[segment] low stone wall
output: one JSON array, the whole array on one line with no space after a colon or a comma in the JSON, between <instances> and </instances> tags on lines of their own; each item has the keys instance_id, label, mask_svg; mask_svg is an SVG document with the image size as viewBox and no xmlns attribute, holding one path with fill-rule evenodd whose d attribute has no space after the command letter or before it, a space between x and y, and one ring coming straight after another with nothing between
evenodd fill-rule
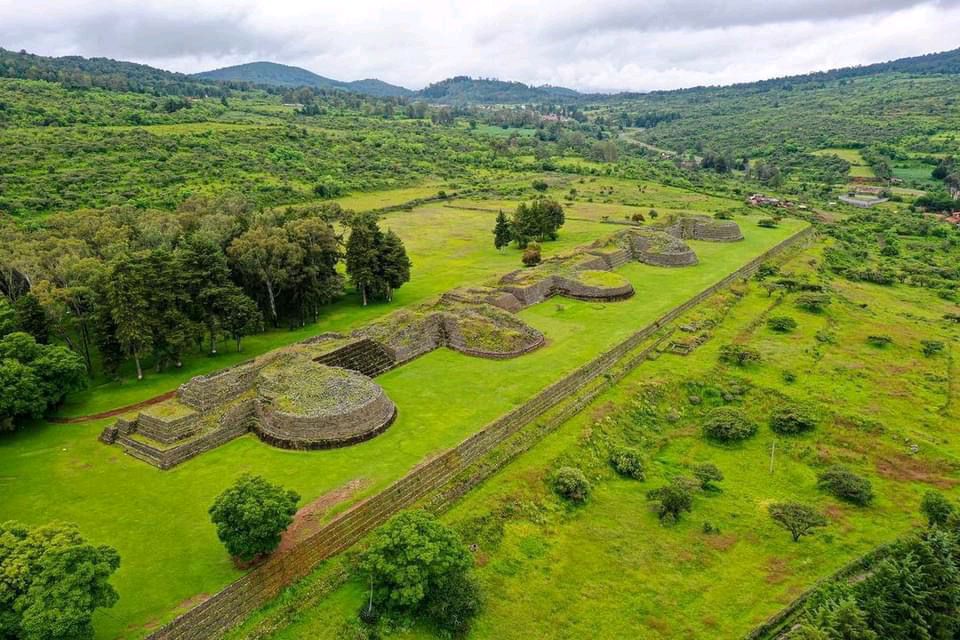
<instances>
[{"instance_id":1,"label":"low stone wall","mask_svg":"<svg viewBox=\"0 0 960 640\"><path fill-rule=\"evenodd\" d=\"M563 296L575 299L590 301L615 301L627 299L634 294L634 289L631 283L625 280L623 285L618 287L600 287L589 285L574 279L564 278L557 276L557 287Z\"/></svg>"},{"instance_id":2,"label":"low stone wall","mask_svg":"<svg viewBox=\"0 0 960 640\"><path fill-rule=\"evenodd\" d=\"M785 249L811 237L814 229L809 228L782 242L723 279L662 316L605 353L545 389L522 405L488 425L453 448L416 467L403 477L379 493L364 500L338 515L319 531L288 551L272 556L262 565L150 635L151 640L204 640L220 637L224 632L280 593L282 589L308 575L320 561L348 548L397 512L444 485L482 456L569 395L596 378L658 330L714 293L751 274L764 262Z\"/></svg>"},{"instance_id":3,"label":"low stone wall","mask_svg":"<svg viewBox=\"0 0 960 640\"><path fill-rule=\"evenodd\" d=\"M295 415L275 410L266 403L257 400L257 420L254 428L261 439L271 445L285 449L304 450L335 448L360 442L378 435L391 425L396 416L396 406L381 388L377 387L378 393L366 403L347 412L334 415L312 416Z\"/></svg>"},{"instance_id":4,"label":"low stone wall","mask_svg":"<svg viewBox=\"0 0 960 640\"><path fill-rule=\"evenodd\" d=\"M254 360L242 363L207 376L196 376L178 388L177 396L180 401L202 412L206 412L231 400L253 388L260 370L284 355L281 351L266 354Z\"/></svg>"}]
</instances>

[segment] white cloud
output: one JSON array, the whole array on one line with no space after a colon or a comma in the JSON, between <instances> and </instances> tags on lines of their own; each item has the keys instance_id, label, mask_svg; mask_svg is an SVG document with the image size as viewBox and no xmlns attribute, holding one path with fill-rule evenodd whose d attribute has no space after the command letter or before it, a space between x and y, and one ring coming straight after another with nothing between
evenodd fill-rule
<instances>
[{"instance_id":1,"label":"white cloud","mask_svg":"<svg viewBox=\"0 0 960 640\"><path fill-rule=\"evenodd\" d=\"M414 88L452 75L465 74L569 86L583 90L646 90L744 81L871 62L953 48L960 28L960 0L782 0L775 2L652 0L559 0L530 2L427 0L415 3L364 0L279 2L192 0L37 1L25 12L21 0L0 0L0 46L51 55L109 56L189 72L255 60L271 60L305 67L319 74L345 80L375 77Z\"/></svg>"}]
</instances>

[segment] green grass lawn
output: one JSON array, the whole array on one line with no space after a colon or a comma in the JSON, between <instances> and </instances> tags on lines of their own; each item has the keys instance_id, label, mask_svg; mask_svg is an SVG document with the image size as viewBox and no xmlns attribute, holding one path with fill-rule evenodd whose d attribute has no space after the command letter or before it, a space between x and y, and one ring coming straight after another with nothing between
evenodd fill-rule
<instances>
[{"instance_id":1,"label":"green grass lawn","mask_svg":"<svg viewBox=\"0 0 960 640\"><path fill-rule=\"evenodd\" d=\"M836 301L822 316L801 312L788 301L776 306L757 284L732 310L711 340L689 357L666 355L644 365L445 514L444 520L468 532L492 531L490 522L503 521L502 537L489 533L466 538L479 545L477 572L487 599L469 637L473 639L580 638L654 638L703 639L740 637L822 578L856 557L922 524L916 508L924 491L934 486L957 496L960 423L943 407L949 395L949 357L925 358L919 353L919 341L926 338L957 339L956 330L938 321L949 305L924 291L902 287L889 288L835 281ZM547 488L546 478L554 467L590 459L590 448L583 445L595 429L613 430L606 417L625 411L637 412L621 427L639 443L644 437L663 444L649 447L646 482L619 479L608 471L593 477L596 488L587 506L573 509L560 503ZM732 377L755 387L743 406L760 425L758 435L740 446L714 446L698 435L703 408L690 402L684 378L721 386ZM647 491L704 460L714 462L725 474L721 492L699 493L692 512L671 528L661 525L644 497ZM365 594L363 584L353 580L270 638L333 638L343 621L355 615ZM870 478L877 498L865 509L841 503L815 488L817 465L841 461ZM773 389L797 400L817 404L825 416L816 432L800 437L776 437L765 423L769 410L777 401ZM827 512L829 526L797 544L767 516L767 504L785 500L807 502ZM718 348L732 341L744 341L761 350L763 362L746 370L717 367ZM778 335L754 320L764 314L793 316L800 325L794 333ZM880 350L867 344L865 336L882 330L894 339L893 346ZM800 255L789 267L796 272L807 271L816 250ZM644 389L653 384L665 390L652 413ZM433 637L423 628L397 634L402 639ZM721 529L717 535L703 533L705 521ZM797 375L794 384L782 383L785 369ZM831 344L816 340L825 330L835 337ZM721 402L715 395L702 394L706 404ZM771 473L771 445L777 445Z\"/></svg>"},{"instance_id":2,"label":"green grass lawn","mask_svg":"<svg viewBox=\"0 0 960 640\"><path fill-rule=\"evenodd\" d=\"M834 155L850 163L849 175L852 177L876 177L876 174L870 166L866 164L859 150L855 149L836 148L820 149L811 153L814 155Z\"/></svg>"},{"instance_id":3,"label":"green grass lawn","mask_svg":"<svg viewBox=\"0 0 960 640\"><path fill-rule=\"evenodd\" d=\"M432 453L446 449L608 347L802 227L801 221L786 221L778 230L759 229L752 219L742 219L747 240L733 244L693 243L702 261L697 267L672 270L633 264L618 271L633 282L638 294L629 300L607 305L555 299L523 311L522 317L547 335L547 347L509 362L472 358L447 350L438 350L377 378L400 409L397 421L386 433L366 443L342 449L312 452L281 451L247 436L163 473L95 440L105 422L70 425L35 424L0 439L0 486L3 490L0 519L18 519L31 523L61 520L76 522L91 540L116 546L124 561L114 581L122 598L115 608L96 614L97 638L136 637L169 618L191 598L218 590L239 575L219 544L205 511L215 496L238 475L249 470L299 491L305 503L356 478L366 480L365 488L355 499L380 489ZM518 251L495 252L490 241L491 216L487 213L458 211L436 206L390 216L387 223L405 238L414 260L414 280L400 291L395 304L365 309L347 302L334 306L319 324L295 335L301 337L326 330L347 328L465 282L479 282L519 265ZM568 248L597 236L600 225L568 223L559 242L546 245L549 252ZM103 389L72 405L74 411L88 412L137 398L134 392L119 400L117 390ZM269 334L247 352L289 342L295 334ZM165 384L152 383L155 392L170 388L179 380L169 375ZM229 355L211 361L210 370L232 361Z\"/></svg>"}]
</instances>

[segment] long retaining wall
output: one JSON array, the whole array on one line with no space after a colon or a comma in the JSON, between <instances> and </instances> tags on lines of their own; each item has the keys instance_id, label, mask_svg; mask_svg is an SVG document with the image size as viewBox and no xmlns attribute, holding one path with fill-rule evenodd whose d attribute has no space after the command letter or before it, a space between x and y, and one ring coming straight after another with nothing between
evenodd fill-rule
<instances>
[{"instance_id":1,"label":"long retaining wall","mask_svg":"<svg viewBox=\"0 0 960 640\"><path fill-rule=\"evenodd\" d=\"M524 404L490 423L455 447L419 465L379 493L360 502L337 516L322 529L288 551L271 556L265 563L150 635L150 640L204 640L218 637L277 595L286 587L309 574L319 562L348 548L397 512L443 486L485 454L579 388L595 379L660 329L711 295L738 280L749 276L764 262L787 248L807 239L814 233L813 228L807 228L780 243L731 274L665 314L611 349L543 390Z\"/></svg>"}]
</instances>

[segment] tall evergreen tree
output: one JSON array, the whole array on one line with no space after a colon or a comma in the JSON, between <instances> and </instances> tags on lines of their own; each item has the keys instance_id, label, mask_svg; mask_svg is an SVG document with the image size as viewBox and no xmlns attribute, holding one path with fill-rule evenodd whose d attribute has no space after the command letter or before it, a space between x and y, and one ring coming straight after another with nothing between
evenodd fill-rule
<instances>
[{"instance_id":1,"label":"tall evergreen tree","mask_svg":"<svg viewBox=\"0 0 960 640\"><path fill-rule=\"evenodd\" d=\"M379 248L380 274L385 291L385 296L388 301L392 301L392 295L394 290L399 288L410 279L411 262L406 253L404 245L398 235L389 229L382 237L382 241Z\"/></svg>"},{"instance_id":2,"label":"tall evergreen tree","mask_svg":"<svg viewBox=\"0 0 960 640\"><path fill-rule=\"evenodd\" d=\"M116 330L115 335L118 342L127 354L135 360L138 381L143 378L141 356L151 343L152 337L151 327L152 321L149 288L150 284L142 257L123 253L111 262L109 276L105 293Z\"/></svg>"},{"instance_id":3,"label":"tall evergreen tree","mask_svg":"<svg viewBox=\"0 0 960 640\"><path fill-rule=\"evenodd\" d=\"M509 244L513 239L509 220L501 209L498 214L493 232L494 238L494 246L498 251Z\"/></svg>"},{"instance_id":4,"label":"tall evergreen tree","mask_svg":"<svg viewBox=\"0 0 960 640\"><path fill-rule=\"evenodd\" d=\"M380 282L379 270L379 248L382 243L382 233L378 227L376 217L372 215L362 215L354 217L350 225L351 233L347 242L346 255L346 270L352 282L360 293L364 307L368 304L369 297L375 293Z\"/></svg>"}]
</instances>

